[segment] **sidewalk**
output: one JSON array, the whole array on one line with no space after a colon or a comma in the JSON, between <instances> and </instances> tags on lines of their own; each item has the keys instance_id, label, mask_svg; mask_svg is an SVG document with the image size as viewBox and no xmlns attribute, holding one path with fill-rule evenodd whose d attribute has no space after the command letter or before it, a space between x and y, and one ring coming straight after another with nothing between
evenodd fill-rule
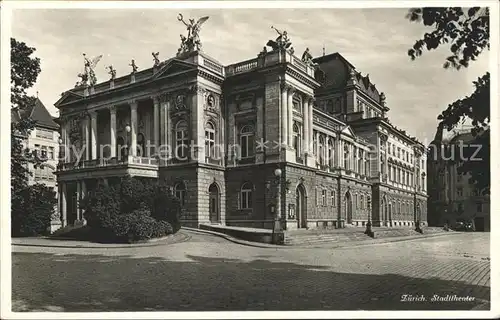
<instances>
[{"instance_id":1,"label":"sidewalk","mask_svg":"<svg viewBox=\"0 0 500 320\"><path fill-rule=\"evenodd\" d=\"M164 237L150 240L146 242L131 244L123 243L125 244L102 243L74 240L58 239L47 237L34 237L12 238L11 241L11 245L16 246L44 247L65 248L93 248L97 249L116 248L132 248L143 247L160 246L188 241L191 237L180 230L178 233Z\"/></svg>"},{"instance_id":2,"label":"sidewalk","mask_svg":"<svg viewBox=\"0 0 500 320\"><path fill-rule=\"evenodd\" d=\"M234 243L253 247L281 249L309 249L318 248L342 248L357 247L375 245L393 242L406 241L416 241L422 239L447 235L457 235L461 233L459 232L425 234L411 236L392 237L382 238L377 238L373 239L368 237L363 240L344 242L339 242L323 243L299 245L277 245L254 242L243 240L218 232L192 228L184 227L181 229L191 232L209 234L223 238Z\"/></svg>"}]
</instances>

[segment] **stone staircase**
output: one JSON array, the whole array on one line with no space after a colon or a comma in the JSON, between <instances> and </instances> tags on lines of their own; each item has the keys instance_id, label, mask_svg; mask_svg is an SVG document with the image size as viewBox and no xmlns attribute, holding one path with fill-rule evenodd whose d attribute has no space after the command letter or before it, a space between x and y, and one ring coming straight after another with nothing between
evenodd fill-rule
<instances>
[{"instance_id":1,"label":"stone staircase","mask_svg":"<svg viewBox=\"0 0 500 320\"><path fill-rule=\"evenodd\" d=\"M285 245L294 246L300 246L325 243L338 243L360 241L373 239L364 234L365 228L354 227L339 229L325 229L299 230L285 231ZM374 231L376 239L399 237L416 237L420 236L424 237L425 235L443 233L447 232L438 227L427 227L423 228L423 235L417 232L412 228L407 227L403 228L373 227L372 230Z\"/></svg>"}]
</instances>

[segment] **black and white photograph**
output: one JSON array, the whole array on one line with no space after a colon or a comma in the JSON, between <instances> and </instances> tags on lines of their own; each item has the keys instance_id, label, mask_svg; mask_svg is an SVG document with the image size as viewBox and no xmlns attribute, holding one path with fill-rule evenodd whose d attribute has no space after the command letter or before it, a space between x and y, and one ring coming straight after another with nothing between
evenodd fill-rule
<instances>
[{"instance_id":1,"label":"black and white photograph","mask_svg":"<svg viewBox=\"0 0 500 320\"><path fill-rule=\"evenodd\" d=\"M498 74L499 4L495 1L152 1L5 1L1 3L2 60L1 173L2 319L173 318L426 318L499 318L498 268L494 268L495 243L499 241L494 215L500 208L492 201L499 164L489 160L497 150L498 124Z\"/></svg>"}]
</instances>

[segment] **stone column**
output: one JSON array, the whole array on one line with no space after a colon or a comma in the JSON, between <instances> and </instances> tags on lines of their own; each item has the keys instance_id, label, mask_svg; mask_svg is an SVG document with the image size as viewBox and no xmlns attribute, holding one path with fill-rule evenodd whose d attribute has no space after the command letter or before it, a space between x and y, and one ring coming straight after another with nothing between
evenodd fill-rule
<instances>
[{"instance_id":1,"label":"stone column","mask_svg":"<svg viewBox=\"0 0 500 320\"><path fill-rule=\"evenodd\" d=\"M165 96L165 101L163 109L164 109L164 117L160 119L162 119L162 123L164 123L164 140L165 145L169 146L170 150L169 149L170 155L170 157L173 152L173 148L175 144L173 143L172 134L172 125L170 115L170 110L171 106L170 103L170 99L168 95Z\"/></svg>"},{"instance_id":2,"label":"stone column","mask_svg":"<svg viewBox=\"0 0 500 320\"><path fill-rule=\"evenodd\" d=\"M324 153L324 157L327 167L330 168L330 152L329 143L330 137L327 135L325 135L325 142Z\"/></svg>"},{"instance_id":3,"label":"stone column","mask_svg":"<svg viewBox=\"0 0 500 320\"><path fill-rule=\"evenodd\" d=\"M61 215L62 227L65 227L67 224L67 187L65 182L59 182L60 184L61 191L60 195L61 201L61 206L60 211L61 209Z\"/></svg>"},{"instance_id":4,"label":"stone column","mask_svg":"<svg viewBox=\"0 0 500 320\"><path fill-rule=\"evenodd\" d=\"M61 117L62 122L61 127L61 135L62 145L61 145L63 152L63 159L62 159L64 163L69 162L69 152L70 150L67 137L67 121L68 121L67 117Z\"/></svg>"},{"instance_id":5,"label":"stone column","mask_svg":"<svg viewBox=\"0 0 500 320\"><path fill-rule=\"evenodd\" d=\"M288 92L288 87L287 85L283 83L281 87L282 92L281 93L281 120L282 134L280 138L280 143L286 144L288 139L288 123L287 119L288 117L287 108L288 100L287 102Z\"/></svg>"},{"instance_id":6,"label":"stone column","mask_svg":"<svg viewBox=\"0 0 500 320\"><path fill-rule=\"evenodd\" d=\"M77 215L76 220L79 221L81 220L81 211L80 207L81 201L81 191L82 193L81 186L81 181L76 181L77 190L76 203L76 213Z\"/></svg>"},{"instance_id":7,"label":"stone column","mask_svg":"<svg viewBox=\"0 0 500 320\"><path fill-rule=\"evenodd\" d=\"M90 120L87 116L86 119L84 121L84 130L85 148L85 160L90 160Z\"/></svg>"},{"instance_id":8,"label":"stone column","mask_svg":"<svg viewBox=\"0 0 500 320\"><path fill-rule=\"evenodd\" d=\"M337 142L336 145L337 150L336 154L337 154L336 160L337 164L338 167L341 168L343 167L343 156L344 152L343 147L343 142L341 139L340 132L339 134L336 141Z\"/></svg>"},{"instance_id":9,"label":"stone column","mask_svg":"<svg viewBox=\"0 0 500 320\"><path fill-rule=\"evenodd\" d=\"M287 140L287 145L290 147L294 146L293 145L293 99L295 91L295 89L290 87L288 90L287 114L288 123L287 124L288 135Z\"/></svg>"},{"instance_id":10,"label":"stone column","mask_svg":"<svg viewBox=\"0 0 500 320\"><path fill-rule=\"evenodd\" d=\"M90 112L91 120L91 155L93 160L97 159L97 113L96 111L92 111Z\"/></svg>"},{"instance_id":11,"label":"stone column","mask_svg":"<svg viewBox=\"0 0 500 320\"><path fill-rule=\"evenodd\" d=\"M154 146L155 150L154 154L158 154L158 150L160 143L159 139L160 129L160 124L159 109L160 109L158 97L153 97L153 114L154 122L153 120L154 132L154 136L153 134L154 142Z\"/></svg>"},{"instance_id":12,"label":"stone column","mask_svg":"<svg viewBox=\"0 0 500 320\"><path fill-rule=\"evenodd\" d=\"M305 96L303 100L303 126L304 130L303 135L303 145L304 153L308 156L310 151L309 140L309 129L310 131L309 122L309 97Z\"/></svg>"},{"instance_id":13,"label":"stone column","mask_svg":"<svg viewBox=\"0 0 500 320\"><path fill-rule=\"evenodd\" d=\"M309 99L309 108L308 106L309 115L308 119L309 123L309 147L312 152L313 134L313 116L314 102L314 98L310 98L312 99Z\"/></svg>"},{"instance_id":14,"label":"stone column","mask_svg":"<svg viewBox=\"0 0 500 320\"><path fill-rule=\"evenodd\" d=\"M130 103L129 101L131 116L131 126L130 124L131 130L130 134L131 136L131 147L130 153L133 157L137 155L137 102L135 101L131 101Z\"/></svg>"},{"instance_id":15,"label":"stone column","mask_svg":"<svg viewBox=\"0 0 500 320\"><path fill-rule=\"evenodd\" d=\"M86 197L87 193L86 183L85 180L82 180L81 183L81 202ZM85 221L84 213L85 213L84 209L80 209L80 220Z\"/></svg>"},{"instance_id":16,"label":"stone column","mask_svg":"<svg viewBox=\"0 0 500 320\"><path fill-rule=\"evenodd\" d=\"M320 153L319 152L320 141L319 139L320 135L319 131L316 131L316 151L315 149L316 157L317 161L319 161L321 157Z\"/></svg>"},{"instance_id":17,"label":"stone column","mask_svg":"<svg viewBox=\"0 0 500 320\"><path fill-rule=\"evenodd\" d=\"M112 158L114 158L117 156L116 151L117 151L116 140L116 116L117 110L116 106L112 106L109 108L110 112L110 135L111 153L110 153Z\"/></svg>"}]
</instances>

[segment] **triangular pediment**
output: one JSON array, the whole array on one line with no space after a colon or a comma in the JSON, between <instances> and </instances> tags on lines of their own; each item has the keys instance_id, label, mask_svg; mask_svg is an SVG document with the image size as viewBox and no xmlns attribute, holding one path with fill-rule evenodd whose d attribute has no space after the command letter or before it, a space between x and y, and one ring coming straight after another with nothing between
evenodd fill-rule
<instances>
[{"instance_id":1,"label":"triangular pediment","mask_svg":"<svg viewBox=\"0 0 500 320\"><path fill-rule=\"evenodd\" d=\"M343 127L341 132L346 135L354 138L356 136L355 133L350 126L346 125L347 126Z\"/></svg>"},{"instance_id":2,"label":"triangular pediment","mask_svg":"<svg viewBox=\"0 0 500 320\"><path fill-rule=\"evenodd\" d=\"M76 101L81 100L83 97L84 96L71 91L67 91L63 93L61 97L61 98L53 105L57 107L60 105L67 104Z\"/></svg>"},{"instance_id":3,"label":"triangular pediment","mask_svg":"<svg viewBox=\"0 0 500 320\"><path fill-rule=\"evenodd\" d=\"M177 59L171 59L164 62L164 64L156 73L153 78L156 79L163 78L183 73L195 70L197 69L197 65L187 62L182 61Z\"/></svg>"}]
</instances>

